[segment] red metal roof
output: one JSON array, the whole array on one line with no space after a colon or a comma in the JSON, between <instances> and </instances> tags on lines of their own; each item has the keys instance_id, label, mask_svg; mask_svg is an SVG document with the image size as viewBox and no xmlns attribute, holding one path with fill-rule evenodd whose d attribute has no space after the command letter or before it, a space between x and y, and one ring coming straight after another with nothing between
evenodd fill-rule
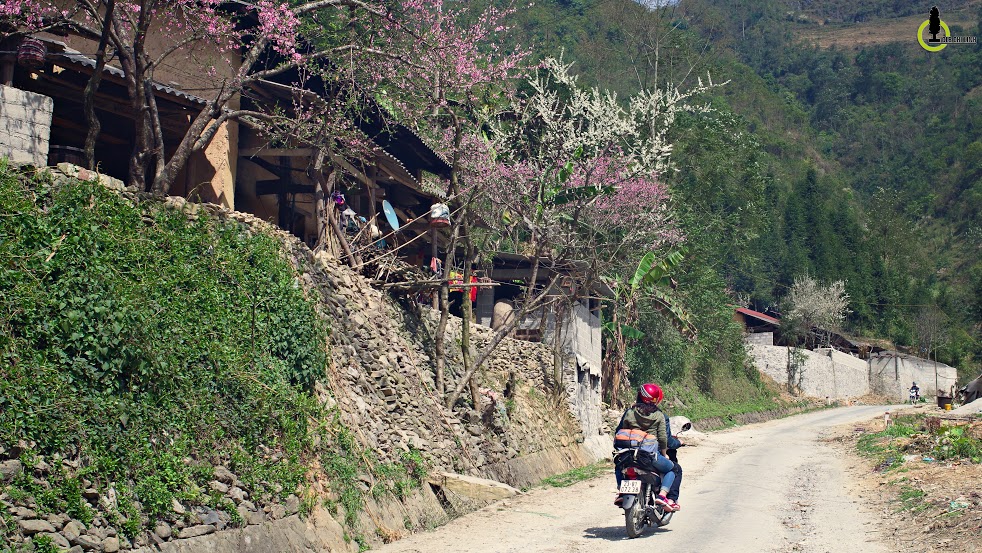
<instances>
[{"instance_id":1,"label":"red metal roof","mask_svg":"<svg viewBox=\"0 0 982 553\"><path fill-rule=\"evenodd\" d=\"M780 320L756 311L745 308L736 308L736 312L773 324L780 324Z\"/></svg>"}]
</instances>

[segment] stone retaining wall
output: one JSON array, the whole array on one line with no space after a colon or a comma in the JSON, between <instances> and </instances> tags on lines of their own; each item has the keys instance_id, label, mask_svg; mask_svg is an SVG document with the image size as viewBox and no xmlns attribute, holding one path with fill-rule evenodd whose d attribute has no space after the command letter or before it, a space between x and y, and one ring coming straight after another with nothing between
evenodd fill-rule
<instances>
[{"instance_id":1,"label":"stone retaining wall","mask_svg":"<svg viewBox=\"0 0 982 553\"><path fill-rule=\"evenodd\" d=\"M448 409L436 392L433 346L438 313L405 300L397 300L369 285L368 281L324 252L315 254L294 236L251 215L208 204L193 204L172 196L165 203L193 218L207 216L242 224L244 233L263 232L278 238L303 287L318 303L319 311L330 323L329 364L315 389L321 401L338 412L343 422L381 463L402 463L401 453L417 449L433 471L458 473L501 481L518 488L535 483L545 477L595 461L609 452L608 429L599 424L599 397L579 393L584 374L572 357L560 357L558 374L552 349L545 345L506 338L501 342L479 375L481 390L479 404ZM150 533L146 541L130 544L110 535L71 543L83 551L155 545L163 551L292 551L357 550L359 546L344 538L352 533L366 537L369 545L377 545L418 529L430 527L485 503L445 493L442 489L426 484L405 500L367 498L355 528L343 529L336 521L344 519L343 511L329 512L318 506L307 521L293 515L299 505L255 511L236 501L247 527L224 530L228 520L210 520L215 513L197 513L197 525ZM461 375L460 319L451 318L447 330L446 388L453 389ZM63 163L53 172L56 181L69 176L99 180L133 202L147 201L149 197L123 188L122 183ZM493 330L476 324L471 338L477 351L491 340ZM315 483L314 489L326 497L332 492ZM592 419L583 423L576 417L585 413Z\"/></svg>"},{"instance_id":2,"label":"stone retaining wall","mask_svg":"<svg viewBox=\"0 0 982 553\"><path fill-rule=\"evenodd\" d=\"M173 196L166 201L177 208L206 212L279 237L305 288L320 297L321 310L331 325L330 361L324 386L318 389L322 401L339 409L344 423L385 462L400 462L399 454L415 447L435 470L460 473L500 481L518 488L535 483L545 477L590 463L606 455L609 429L598 427L595 435L585 435L576 414L583 410L600 412L599 397L595 406L583 407L574 393L582 376L573 358L562 358L558 383L552 349L544 344L505 338L498 346L479 376L482 392L479 405L449 410L436 392L434 342L438 313L430 308L394 298L370 285L367 280L325 252L313 253L296 237L251 215L208 204L191 204ZM461 319L452 316L447 326L445 387L452 390L463 371L460 345ZM401 524L379 529L379 512L393 508L400 523L407 519L398 501L360 514L362 534L377 546L390 532L406 531ZM458 498L440 498L450 517L483 504ZM472 343L477 352L491 340L494 331L482 325L472 325ZM412 515L408 517L413 528L421 527Z\"/></svg>"}]
</instances>

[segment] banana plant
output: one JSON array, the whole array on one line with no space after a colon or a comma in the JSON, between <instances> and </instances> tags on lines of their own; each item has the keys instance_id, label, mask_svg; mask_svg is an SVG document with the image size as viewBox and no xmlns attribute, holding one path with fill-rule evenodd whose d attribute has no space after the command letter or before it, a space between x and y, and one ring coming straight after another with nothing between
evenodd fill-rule
<instances>
[{"instance_id":1,"label":"banana plant","mask_svg":"<svg viewBox=\"0 0 982 553\"><path fill-rule=\"evenodd\" d=\"M650 251L641 258L633 274L628 278L621 277L607 280L614 293L614 302L610 310L611 318L602 325L607 335L607 349L604 361L602 392L611 407L619 403L620 386L627 381L628 368L626 361L627 346L630 340L639 340L645 338L645 333L633 326L638 319L638 307L642 301L650 301L659 312L668 317L683 334L691 336L696 333L689 316L672 293L674 283L671 278L672 270L678 266L684 258L684 250L678 247L661 256Z\"/></svg>"}]
</instances>

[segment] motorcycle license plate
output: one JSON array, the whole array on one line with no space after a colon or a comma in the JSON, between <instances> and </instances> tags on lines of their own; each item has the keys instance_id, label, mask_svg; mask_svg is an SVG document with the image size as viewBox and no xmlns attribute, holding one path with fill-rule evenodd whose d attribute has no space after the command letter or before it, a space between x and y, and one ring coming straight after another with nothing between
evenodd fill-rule
<instances>
[{"instance_id":1,"label":"motorcycle license plate","mask_svg":"<svg viewBox=\"0 0 982 553\"><path fill-rule=\"evenodd\" d=\"M623 494L638 494L641 490L641 486L642 482L639 480L625 480L621 482L619 492Z\"/></svg>"}]
</instances>

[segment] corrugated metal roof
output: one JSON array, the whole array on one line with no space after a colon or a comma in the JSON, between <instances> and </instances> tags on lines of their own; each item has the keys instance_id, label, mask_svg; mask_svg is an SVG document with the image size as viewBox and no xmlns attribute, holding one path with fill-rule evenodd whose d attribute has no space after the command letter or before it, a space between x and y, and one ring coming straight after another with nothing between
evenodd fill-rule
<instances>
[{"instance_id":1,"label":"corrugated metal roof","mask_svg":"<svg viewBox=\"0 0 982 553\"><path fill-rule=\"evenodd\" d=\"M45 38L40 38L49 44L57 46L59 51L49 51L49 57L53 57L62 63L66 62L71 65L80 66L95 70L96 61L77 51L67 47L65 43ZM175 88L161 84L153 81L152 85L155 90L164 94L178 98L191 103L202 105L208 103L204 99L190 94ZM106 65L103 71L121 79L125 77L124 72L117 67Z\"/></svg>"},{"instance_id":2,"label":"corrugated metal roof","mask_svg":"<svg viewBox=\"0 0 982 553\"><path fill-rule=\"evenodd\" d=\"M756 311L745 308L736 308L736 312L767 322L773 324L780 324L780 320L776 318L772 317Z\"/></svg>"}]
</instances>

